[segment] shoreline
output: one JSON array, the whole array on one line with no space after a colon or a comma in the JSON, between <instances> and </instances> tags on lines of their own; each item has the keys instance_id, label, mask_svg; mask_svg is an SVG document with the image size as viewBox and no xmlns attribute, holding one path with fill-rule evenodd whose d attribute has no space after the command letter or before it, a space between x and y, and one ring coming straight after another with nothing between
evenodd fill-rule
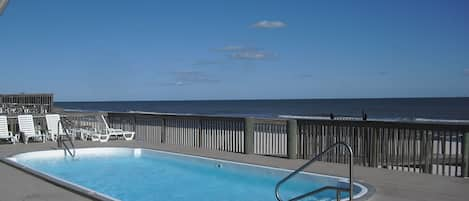
<instances>
[{"instance_id":1,"label":"shoreline","mask_svg":"<svg viewBox=\"0 0 469 201\"><path fill-rule=\"evenodd\" d=\"M332 115L334 119L353 120L362 120L365 114L367 120L381 121L432 122L469 123L469 98L420 98L414 99L410 98L404 99L394 98L392 99L304 99L272 100L214 100L202 101L198 100L182 101L122 101L100 102L55 102L54 107L64 108L68 112L150 112L166 114L215 116L238 117L273 118L280 118L293 116L303 118L310 118L329 119Z\"/></svg>"},{"instance_id":2,"label":"shoreline","mask_svg":"<svg viewBox=\"0 0 469 201\"><path fill-rule=\"evenodd\" d=\"M63 112L68 113L103 113L116 112L133 113L152 114L169 115L192 116L202 116L225 117L239 117L243 118L250 117L257 118L290 119L299 119L322 120L331 120L329 115L318 115L310 116L290 114L268 115L270 114L258 114L254 115L248 114L221 114L207 114L187 113L165 112L143 111L116 111L94 110L70 109L62 109ZM442 123L469 124L469 120L461 119L449 119L427 118L421 117L411 118L403 117L401 118L367 118L366 122L367 121L373 121L396 122L411 122L434 123ZM336 120L344 120L363 121L362 117L356 116L337 115L333 118Z\"/></svg>"}]
</instances>

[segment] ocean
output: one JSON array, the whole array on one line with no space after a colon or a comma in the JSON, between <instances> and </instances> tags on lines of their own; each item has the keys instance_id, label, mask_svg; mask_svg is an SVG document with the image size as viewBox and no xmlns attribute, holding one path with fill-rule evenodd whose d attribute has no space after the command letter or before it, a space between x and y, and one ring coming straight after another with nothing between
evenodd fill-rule
<instances>
[{"instance_id":1,"label":"ocean","mask_svg":"<svg viewBox=\"0 0 469 201\"><path fill-rule=\"evenodd\" d=\"M131 111L165 113L190 114L245 117L261 117L272 118L290 116L315 117L329 117L331 113L336 117L361 117L364 112L369 119L406 120L406 121L419 120L469 120L469 98L384 98L380 99L302 99L280 100L208 100L186 101L117 101L95 102L55 102L55 106L65 109L65 111L98 111L131 112Z\"/></svg>"}]
</instances>

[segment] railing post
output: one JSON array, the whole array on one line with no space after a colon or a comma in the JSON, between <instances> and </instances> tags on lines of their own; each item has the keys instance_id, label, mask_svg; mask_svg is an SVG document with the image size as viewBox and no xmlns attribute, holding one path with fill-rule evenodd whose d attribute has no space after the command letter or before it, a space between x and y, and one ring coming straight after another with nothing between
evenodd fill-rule
<instances>
[{"instance_id":1,"label":"railing post","mask_svg":"<svg viewBox=\"0 0 469 201\"><path fill-rule=\"evenodd\" d=\"M421 147L421 154L423 158L422 172L430 174L432 173L432 166L430 163L432 155L431 154L433 150L431 150L432 146L431 147L432 140L431 136L434 134L431 132L427 131L423 133L422 132Z\"/></svg>"},{"instance_id":2,"label":"railing post","mask_svg":"<svg viewBox=\"0 0 469 201\"><path fill-rule=\"evenodd\" d=\"M298 135L298 131L297 120L293 119L291 119L287 121L287 154L289 159L297 159L297 153L298 139L297 141Z\"/></svg>"},{"instance_id":3,"label":"railing post","mask_svg":"<svg viewBox=\"0 0 469 201\"><path fill-rule=\"evenodd\" d=\"M166 143L165 138L166 140L166 119L164 118L162 118L161 132L160 139L160 143L164 144Z\"/></svg>"},{"instance_id":4,"label":"railing post","mask_svg":"<svg viewBox=\"0 0 469 201\"><path fill-rule=\"evenodd\" d=\"M203 121L200 117L198 120L198 136L197 147L200 147L198 148L202 147L202 128L203 124L202 121Z\"/></svg>"},{"instance_id":5,"label":"railing post","mask_svg":"<svg viewBox=\"0 0 469 201\"><path fill-rule=\"evenodd\" d=\"M463 151L463 157L462 172L462 176L465 177L469 177L469 132L467 132L463 134L463 147L462 145Z\"/></svg>"},{"instance_id":6,"label":"railing post","mask_svg":"<svg viewBox=\"0 0 469 201\"><path fill-rule=\"evenodd\" d=\"M254 154L254 131L255 119L253 118L245 118L244 127L244 153L247 154Z\"/></svg>"},{"instance_id":7,"label":"railing post","mask_svg":"<svg viewBox=\"0 0 469 201\"><path fill-rule=\"evenodd\" d=\"M137 128L136 130L137 126L137 123L136 125L137 120L137 116L138 115L134 114L132 120L133 126L133 130L135 133L136 136L137 134L136 132Z\"/></svg>"},{"instance_id":8,"label":"railing post","mask_svg":"<svg viewBox=\"0 0 469 201\"><path fill-rule=\"evenodd\" d=\"M432 165L433 158L432 160L433 152L433 145L432 147L433 141L433 137L431 137L435 134L432 132L434 131L430 132L430 136L427 132L425 146L425 158L426 156L425 162L426 160L425 168L424 172L427 173L432 174L433 172L433 163Z\"/></svg>"},{"instance_id":9,"label":"railing post","mask_svg":"<svg viewBox=\"0 0 469 201\"><path fill-rule=\"evenodd\" d=\"M376 136L377 134L375 128L370 128L369 131L370 154L370 162L369 167L373 167L376 168L377 166L377 162L376 158L377 154L377 147Z\"/></svg>"}]
</instances>

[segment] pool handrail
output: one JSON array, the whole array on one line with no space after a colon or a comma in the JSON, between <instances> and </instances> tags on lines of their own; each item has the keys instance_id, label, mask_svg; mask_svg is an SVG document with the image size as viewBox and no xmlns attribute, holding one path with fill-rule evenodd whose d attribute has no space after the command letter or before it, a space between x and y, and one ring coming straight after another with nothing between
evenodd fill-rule
<instances>
[{"instance_id":1,"label":"pool handrail","mask_svg":"<svg viewBox=\"0 0 469 201\"><path fill-rule=\"evenodd\" d=\"M344 142L337 142L326 149L311 159L303 165L285 177L276 184L275 189L275 196L278 201L282 201L279 191L281 185L300 172L324 155L337 146L345 146L349 154L349 188L344 188L333 186L326 186L295 197L288 200L291 201L296 201L323 191L325 190L336 189L336 200L339 201L341 192L349 192L349 200L352 201L353 197L353 150L349 145Z\"/></svg>"},{"instance_id":2,"label":"pool handrail","mask_svg":"<svg viewBox=\"0 0 469 201\"><path fill-rule=\"evenodd\" d=\"M71 124L71 122L66 122L67 119L63 118L60 118L57 124L58 130L61 128L62 128L65 134L65 135L70 143L71 147L69 147L68 146L65 142L66 141L62 140L60 135L58 135L58 139L57 140L59 148L61 146L63 146L64 152L66 157L67 153L73 158L75 158L76 152L74 143L72 138L68 132L69 131L65 128L67 124ZM70 148L73 150L71 152ZM63 126L60 126L61 125Z\"/></svg>"}]
</instances>

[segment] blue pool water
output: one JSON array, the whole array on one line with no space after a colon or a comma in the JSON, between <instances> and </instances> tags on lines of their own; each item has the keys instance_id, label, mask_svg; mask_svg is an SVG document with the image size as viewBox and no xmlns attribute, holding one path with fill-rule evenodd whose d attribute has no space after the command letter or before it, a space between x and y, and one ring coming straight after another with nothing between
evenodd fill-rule
<instances>
[{"instance_id":1,"label":"blue pool water","mask_svg":"<svg viewBox=\"0 0 469 201\"><path fill-rule=\"evenodd\" d=\"M9 159L35 170L112 197L118 200L129 201L149 201L153 200L164 201L274 201L274 185L289 173L284 170L191 156L143 149L119 148L90 148L88 149L77 149L77 159L64 158L63 151L59 150L34 152L17 155ZM296 176L282 187L280 192L284 198L290 198L327 185L347 187L346 180L342 178L330 177L304 173ZM335 191L326 191L303 200L335 200ZM366 193L366 188L357 183L354 187L354 193L357 197ZM341 196L345 199L349 194L344 192Z\"/></svg>"}]
</instances>

